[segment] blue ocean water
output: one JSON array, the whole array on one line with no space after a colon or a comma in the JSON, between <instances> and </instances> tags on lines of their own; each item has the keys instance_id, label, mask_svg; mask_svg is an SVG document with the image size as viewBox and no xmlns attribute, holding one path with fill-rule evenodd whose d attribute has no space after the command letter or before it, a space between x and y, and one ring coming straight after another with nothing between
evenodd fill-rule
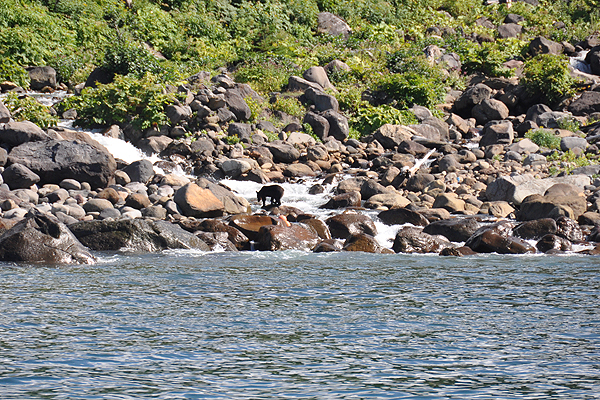
<instances>
[{"instance_id":1,"label":"blue ocean water","mask_svg":"<svg viewBox=\"0 0 600 400\"><path fill-rule=\"evenodd\" d=\"M376 255L357 253L312 254L303 252L201 253L168 251L163 253L103 255L102 262L93 266L37 266L2 263L0 271L0 399L271 399L276 398L309 399L583 399L600 398L600 259L587 256L482 256L461 258L405 255Z\"/></svg>"}]
</instances>

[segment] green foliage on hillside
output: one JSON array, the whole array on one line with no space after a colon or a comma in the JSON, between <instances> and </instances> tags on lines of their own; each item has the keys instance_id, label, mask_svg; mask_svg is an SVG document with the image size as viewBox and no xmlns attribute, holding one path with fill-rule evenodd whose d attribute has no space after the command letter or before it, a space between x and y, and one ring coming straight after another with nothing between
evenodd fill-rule
<instances>
[{"instance_id":1,"label":"green foliage on hillside","mask_svg":"<svg viewBox=\"0 0 600 400\"><path fill-rule=\"evenodd\" d=\"M219 67L227 67L237 81L248 83L261 94L284 91L290 75L301 75L306 68L315 65L323 66L335 59L345 62L351 69L330 74L342 110L349 118L355 131L367 132L383 121L400 121L407 107L418 104L433 108L443 100L448 88L463 88L466 74L482 73L489 76L511 76L515 73L502 64L511 59L525 61L525 80L531 90L540 90L551 102L571 93L570 84L565 74L566 60L552 60L547 66L531 59L525 49L534 36L541 35L557 41L576 43L600 28L600 8L597 0L550 1L542 0L539 8L523 2L514 2L509 10L505 4L485 5L481 0L133 0L130 9L123 0L4 0L0 4L0 78L27 88L28 80L23 67L34 65L51 65L58 71L58 79L71 87L84 81L94 68L99 66L126 78L129 86L139 79L141 88L148 88L147 73L153 76L153 84L177 83L200 70L216 71ZM486 28L475 22L483 16L498 27L509 12L522 15L524 32L519 38L500 39L495 30ZM349 40L317 32L317 15L325 10L343 18L352 28ZM424 56L423 49L433 44L447 53L455 53L462 64L461 68L448 71ZM115 107L116 116L112 117L100 110L96 118L106 122L124 120L119 107ZM161 120L156 114L143 121L140 113L135 110L136 120L143 125ZM375 93L378 100L370 103L360 99L364 92ZM92 111L87 100L81 102L80 116ZM557 28L556 21L564 22L565 28ZM550 78L550 88L541 84ZM81 119L92 121L93 115Z\"/></svg>"}]
</instances>

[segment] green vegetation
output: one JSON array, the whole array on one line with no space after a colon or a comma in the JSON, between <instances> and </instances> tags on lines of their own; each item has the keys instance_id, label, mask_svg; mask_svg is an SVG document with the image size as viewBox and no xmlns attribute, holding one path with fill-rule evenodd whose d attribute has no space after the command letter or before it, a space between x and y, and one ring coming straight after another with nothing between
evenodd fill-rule
<instances>
[{"instance_id":1,"label":"green vegetation","mask_svg":"<svg viewBox=\"0 0 600 400\"><path fill-rule=\"evenodd\" d=\"M58 117L52 115L49 108L39 103L35 98L28 96L23 96L19 97L16 93L9 93L3 100L3 102L13 117L14 121L30 121L43 128L55 126L59 121Z\"/></svg>"},{"instance_id":2,"label":"green vegetation","mask_svg":"<svg viewBox=\"0 0 600 400\"><path fill-rule=\"evenodd\" d=\"M558 149L560 146L561 139L559 136L555 135L553 131L544 129L536 129L530 131L525 134L525 137L529 139L536 144L541 147L545 147L551 149Z\"/></svg>"},{"instance_id":3,"label":"green vegetation","mask_svg":"<svg viewBox=\"0 0 600 400\"><path fill-rule=\"evenodd\" d=\"M541 54L525 62L522 81L529 92L534 94L541 93L544 99L550 103L554 103L565 97L575 93L573 86L576 80L570 75L567 64L563 56L559 56L550 54Z\"/></svg>"},{"instance_id":4,"label":"green vegetation","mask_svg":"<svg viewBox=\"0 0 600 400\"><path fill-rule=\"evenodd\" d=\"M141 128L166 122L162 106L169 97L163 93L167 84L177 86L187 77L203 69L215 74L218 68L226 67L237 82L248 83L266 99L271 92L284 92L290 75L300 76L309 66L323 66L336 59L348 64L349 71L339 71L330 75L341 110L349 119L353 135L360 136L371 132L383 123L409 123L411 118L407 109L415 103L434 110L450 88L464 89L468 74L482 73L492 77L511 76L514 72L503 65L510 59L525 60L524 81L531 92L543 94L547 102L555 102L573 93L573 82L568 73L565 59L555 56L530 57L526 52L529 41L538 35L575 44L600 28L600 8L597 0L574 0L569 2L542 0L539 8L523 2L514 2L509 10L504 3L486 6L482 0L259 0L135 0L129 9L122 0L3 0L0 4L0 81L9 80L27 89L29 82L24 66L49 65L57 70L59 81L72 87L84 81L94 68L101 67L117 76L114 83L85 91L81 97L66 101L69 106L76 107L82 124L131 123ZM499 26L509 12L524 16L524 32L519 38L499 39L495 31L474 23L482 16ZM317 32L317 14L324 11L332 12L345 20L353 30L349 40ZM303 112L303 105L281 97L274 105L249 101L254 122L266 107L298 116ZM449 68L424 55L424 49L432 44L446 53L456 53L463 67ZM557 20L566 24L564 29L556 29Z\"/></svg>"},{"instance_id":5,"label":"green vegetation","mask_svg":"<svg viewBox=\"0 0 600 400\"><path fill-rule=\"evenodd\" d=\"M549 172L552 176L562 171L566 174L570 174L573 170L577 168L594 164L597 164L597 160L591 159L585 154L577 155L571 149L566 152L561 152L557 151L547 157L547 160L554 163L549 168Z\"/></svg>"}]
</instances>

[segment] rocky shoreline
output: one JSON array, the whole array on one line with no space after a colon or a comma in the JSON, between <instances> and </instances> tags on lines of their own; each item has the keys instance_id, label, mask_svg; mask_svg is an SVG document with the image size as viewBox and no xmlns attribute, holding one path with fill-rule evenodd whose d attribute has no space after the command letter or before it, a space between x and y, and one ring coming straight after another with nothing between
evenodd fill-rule
<instances>
[{"instance_id":1,"label":"rocky shoreline","mask_svg":"<svg viewBox=\"0 0 600 400\"><path fill-rule=\"evenodd\" d=\"M600 76L573 71L585 89L576 96L552 105L543 104L514 79L473 76L464 92L449 92L447 103L439 106L444 118L435 117L426 107L414 106L411 110L420 123L411 125L387 124L359 140L349 137L348 121L340 110L327 74L346 67L337 60L324 67L311 67L302 77L290 76L287 94L272 93L273 99L263 99L247 85L234 82L226 73L213 76L202 72L188 79L189 84L174 88L183 100L166 107L171 124L141 132L129 126L112 126L105 135L130 141L146 153L160 155L161 161L140 160L129 164L114 158L107 149L83 132L58 127L43 129L28 121L16 122L0 102L0 161L2 181L0 188L0 261L60 263L94 263L95 257L90 250L151 252L172 248L237 251L255 250L360 251L376 253L434 253L457 256L494 252L502 254L546 253L555 254L572 251L574 244L590 244L585 254L600 254L600 170L599 157L600 121ZM318 180L309 193L322 193L325 184L335 186L323 208L336 211L326 221L287 204L284 193L281 206L269 205L253 215L248 201L218 182L225 178L266 184ZM269 116L282 122L282 130L266 120L249 124L251 110L246 100L274 101L280 96L294 96L311 107L302 120L276 111ZM365 209L379 210L378 219L386 225L400 225L391 250L377 242L374 220L361 212ZM523 135L542 126L561 142L559 151L541 147ZM49 92L57 87L50 68L31 70L32 85ZM571 52L561 44L537 37L529 51L550 52ZM592 164L561 172L561 154L576 157L587 156ZM591 65L600 64L600 38L587 42ZM437 63L445 57L442 50L429 47L425 50ZM563 130L561 121L575 121L581 130ZM6 82L2 86L4 91L20 91ZM77 113L70 109L62 117L75 118ZM186 132L203 132L191 141ZM175 172L179 169L198 178L190 178Z\"/></svg>"}]
</instances>

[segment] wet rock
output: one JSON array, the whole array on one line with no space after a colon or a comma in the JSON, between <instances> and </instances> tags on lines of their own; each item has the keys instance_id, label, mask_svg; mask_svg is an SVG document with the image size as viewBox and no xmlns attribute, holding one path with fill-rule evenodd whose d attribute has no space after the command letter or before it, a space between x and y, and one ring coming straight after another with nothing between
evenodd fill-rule
<instances>
[{"instance_id":1,"label":"wet rock","mask_svg":"<svg viewBox=\"0 0 600 400\"><path fill-rule=\"evenodd\" d=\"M362 214L345 212L345 213L328 218L326 222L330 230L331 236L335 238L345 239L349 236L353 234L365 233L374 236L378 233L375 225L371 218Z\"/></svg>"},{"instance_id":2,"label":"wet rock","mask_svg":"<svg viewBox=\"0 0 600 400\"><path fill-rule=\"evenodd\" d=\"M560 217L556 219L557 228L556 235L564 238L570 241L575 243L583 241L584 235L582 230L575 220L573 220L566 217Z\"/></svg>"},{"instance_id":3,"label":"wet rock","mask_svg":"<svg viewBox=\"0 0 600 400\"><path fill-rule=\"evenodd\" d=\"M277 225L278 221L274 218L270 216L262 215L245 215L236 215L231 218L229 225L237 229L251 240L257 240L260 228L264 226Z\"/></svg>"},{"instance_id":4,"label":"wet rock","mask_svg":"<svg viewBox=\"0 0 600 400\"><path fill-rule=\"evenodd\" d=\"M331 235L328 227L325 222L319 219L315 218L305 218L301 219L297 220L311 229L322 239L331 239Z\"/></svg>"},{"instance_id":5,"label":"wet rock","mask_svg":"<svg viewBox=\"0 0 600 400\"><path fill-rule=\"evenodd\" d=\"M332 239L328 239L320 242L313 250L313 252L317 253L326 252L336 252L341 250L342 246L338 240Z\"/></svg>"},{"instance_id":6,"label":"wet rock","mask_svg":"<svg viewBox=\"0 0 600 400\"><path fill-rule=\"evenodd\" d=\"M197 220L188 220L181 220L179 223L182 228L190 232L196 232L199 230L206 232L211 232L215 233L220 232L226 233L228 240L234 244L238 250L250 250L250 239L238 229L233 226L225 224L225 221L214 219L206 219L201 221Z\"/></svg>"},{"instance_id":7,"label":"wet rock","mask_svg":"<svg viewBox=\"0 0 600 400\"><path fill-rule=\"evenodd\" d=\"M257 237L256 249L261 250L268 251L287 250L291 249L296 250L312 250L321 240L315 232L299 224L292 224L291 226L277 225L265 225L260 228Z\"/></svg>"},{"instance_id":8,"label":"wet rock","mask_svg":"<svg viewBox=\"0 0 600 400\"><path fill-rule=\"evenodd\" d=\"M430 223L425 217L418 212L410 210L406 208L393 208L382 212L378 214L378 218L386 225L402 225L408 223L417 226L426 226Z\"/></svg>"},{"instance_id":9,"label":"wet rock","mask_svg":"<svg viewBox=\"0 0 600 400\"><path fill-rule=\"evenodd\" d=\"M452 219L440 220L432 222L423 229L423 232L433 235L441 235L453 242L463 242L469 239L480 226L476 219L472 218L454 218Z\"/></svg>"},{"instance_id":10,"label":"wet rock","mask_svg":"<svg viewBox=\"0 0 600 400\"><path fill-rule=\"evenodd\" d=\"M571 242L562 237L551 234L546 234L537 242L536 247L538 250L545 253L551 250L567 251L571 251L572 247Z\"/></svg>"},{"instance_id":11,"label":"wet rock","mask_svg":"<svg viewBox=\"0 0 600 400\"><path fill-rule=\"evenodd\" d=\"M87 182L94 188L103 188L112 183L114 174L116 170L116 163L112 155L101 145L94 146L78 140L71 141L65 140L61 141L50 140L46 141L28 142L13 148L9 154L10 163L19 163L27 167L39 176L41 183L58 183L67 178L74 179L80 182Z\"/></svg>"},{"instance_id":12,"label":"wet rock","mask_svg":"<svg viewBox=\"0 0 600 400\"><path fill-rule=\"evenodd\" d=\"M439 254L441 256L452 256L459 257L472 255L476 255L477 253L470 248L466 246L463 246L459 247L448 247L443 249Z\"/></svg>"},{"instance_id":13,"label":"wet rock","mask_svg":"<svg viewBox=\"0 0 600 400\"><path fill-rule=\"evenodd\" d=\"M373 236L363 233L358 234L354 234L349 236L346 240L343 247L343 251L357 251L370 253L389 254L393 254L393 251L390 250L381 246Z\"/></svg>"},{"instance_id":14,"label":"wet rock","mask_svg":"<svg viewBox=\"0 0 600 400\"><path fill-rule=\"evenodd\" d=\"M208 189L204 189L193 183L189 183L176 191L173 199L181 211L185 216L191 216L199 218L211 218L222 215L225 208L222 202Z\"/></svg>"},{"instance_id":15,"label":"wet rock","mask_svg":"<svg viewBox=\"0 0 600 400\"><path fill-rule=\"evenodd\" d=\"M431 235L422 231L420 228L412 227L402 227L397 233L392 248L395 253L438 253L444 248L453 246L445 237L438 235Z\"/></svg>"},{"instance_id":16,"label":"wet rock","mask_svg":"<svg viewBox=\"0 0 600 400\"><path fill-rule=\"evenodd\" d=\"M535 253L535 249L524 240L516 237L500 235L492 230L486 230L481 233L473 236L467 241L466 246L479 253L490 253L494 252L500 254L516 254Z\"/></svg>"},{"instance_id":17,"label":"wet rock","mask_svg":"<svg viewBox=\"0 0 600 400\"><path fill-rule=\"evenodd\" d=\"M86 221L77 223L69 226L74 235L85 245L95 250L124 250L138 252L153 252L168 249L197 249L209 252L209 246L194 235L171 223L159 220L137 219L120 219L118 220Z\"/></svg>"},{"instance_id":18,"label":"wet rock","mask_svg":"<svg viewBox=\"0 0 600 400\"><path fill-rule=\"evenodd\" d=\"M229 240L226 232L197 232L196 235L199 239L208 245L211 251L238 251L235 245Z\"/></svg>"},{"instance_id":19,"label":"wet rock","mask_svg":"<svg viewBox=\"0 0 600 400\"><path fill-rule=\"evenodd\" d=\"M325 204L319 207L326 209L337 209L351 207L361 207L361 197L360 192L356 191L352 191L350 192L344 193L337 195L333 197Z\"/></svg>"},{"instance_id":20,"label":"wet rock","mask_svg":"<svg viewBox=\"0 0 600 400\"><path fill-rule=\"evenodd\" d=\"M576 219L587 210L587 203L585 197L575 196L567 196L553 195L549 196L531 195L524 199L517 214L517 219L523 221L534 220L548 217L553 218L557 218L561 216L565 216L572 219Z\"/></svg>"}]
</instances>

